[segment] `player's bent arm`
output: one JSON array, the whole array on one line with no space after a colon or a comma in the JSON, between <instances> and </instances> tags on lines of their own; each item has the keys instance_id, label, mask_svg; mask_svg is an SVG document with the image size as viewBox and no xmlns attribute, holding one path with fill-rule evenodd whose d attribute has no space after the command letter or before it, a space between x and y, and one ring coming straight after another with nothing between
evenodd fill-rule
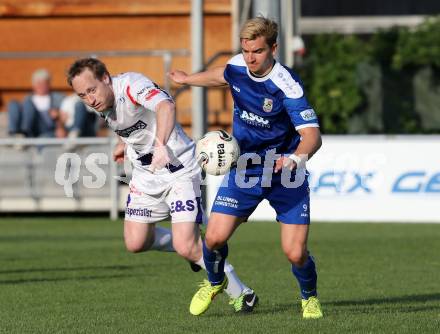
<instances>
[{"instance_id":1,"label":"player's bent arm","mask_svg":"<svg viewBox=\"0 0 440 334\"><path fill-rule=\"evenodd\" d=\"M113 150L113 160L117 162L118 163L120 163L124 161L125 143L123 142L119 136L118 137L118 142L115 146Z\"/></svg>"},{"instance_id":2,"label":"player's bent arm","mask_svg":"<svg viewBox=\"0 0 440 334\"><path fill-rule=\"evenodd\" d=\"M174 103L169 100L163 100L157 105L155 109L156 115L156 135L153 154L151 165L149 166L149 170L154 173L155 169L161 169L171 162L171 159L166 145L173 130L175 125L175 108Z\"/></svg>"},{"instance_id":3,"label":"player's bent arm","mask_svg":"<svg viewBox=\"0 0 440 334\"><path fill-rule=\"evenodd\" d=\"M275 173L279 172L283 167L288 168L291 170L298 167L304 167L306 162L318 151L322 144L322 141L320 131L318 127L307 127L298 130L298 132L301 136L301 140L296 150L290 156L286 156L279 158L276 162L274 169Z\"/></svg>"},{"instance_id":4,"label":"player's bent arm","mask_svg":"<svg viewBox=\"0 0 440 334\"><path fill-rule=\"evenodd\" d=\"M176 116L174 103L169 100L162 100L156 107L156 131L155 146L162 146L166 145L173 130L175 126L175 122Z\"/></svg>"},{"instance_id":5,"label":"player's bent arm","mask_svg":"<svg viewBox=\"0 0 440 334\"><path fill-rule=\"evenodd\" d=\"M302 156L306 155L308 160L318 151L322 144L322 140L320 131L318 127L304 127L306 128L299 129L298 132L301 136L301 141L294 153L294 154L298 156Z\"/></svg>"},{"instance_id":6,"label":"player's bent arm","mask_svg":"<svg viewBox=\"0 0 440 334\"><path fill-rule=\"evenodd\" d=\"M225 66L218 66L220 67L215 67L202 72L195 73L191 74L186 74L185 72L177 70L171 71L168 76L175 82L179 84L186 84L192 86L212 87L221 86L227 85L224 75Z\"/></svg>"}]
</instances>

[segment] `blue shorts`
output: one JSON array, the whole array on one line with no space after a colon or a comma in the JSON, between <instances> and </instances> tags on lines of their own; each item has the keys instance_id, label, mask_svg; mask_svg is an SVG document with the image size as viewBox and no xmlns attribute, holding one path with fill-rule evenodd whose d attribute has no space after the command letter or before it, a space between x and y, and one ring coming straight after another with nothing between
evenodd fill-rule
<instances>
[{"instance_id":1,"label":"blue shorts","mask_svg":"<svg viewBox=\"0 0 440 334\"><path fill-rule=\"evenodd\" d=\"M218 191L211 211L221 213L227 214L243 218L248 218L263 199L267 199L276 212L276 217L277 221L287 224L310 224L310 202L309 187L307 179L307 173L303 173L303 182L299 182L297 186L286 185L286 181L282 182L281 173L273 174L271 182L269 182L261 175L251 175L244 177L237 177L237 169L232 169L229 174L225 175L224 179ZM249 184L243 187L243 179L246 183L251 180L248 178L258 178L258 182L249 188ZM294 182L296 174L292 171L292 176L287 180Z\"/></svg>"}]
</instances>

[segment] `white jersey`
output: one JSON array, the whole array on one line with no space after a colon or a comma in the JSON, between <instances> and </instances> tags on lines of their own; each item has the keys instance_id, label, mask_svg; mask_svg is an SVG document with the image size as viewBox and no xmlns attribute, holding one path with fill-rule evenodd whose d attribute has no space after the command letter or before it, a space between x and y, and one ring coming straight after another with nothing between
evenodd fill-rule
<instances>
[{"instance_id":1,"label":"white jersey","mask_svg":"<svg viewBox=\"0 0 440 334\"><path fill-rule=\"evenodd\" d=\"M171 153L171 163L166 167L152 173L147 169L151 163L156 133L156 116L155 111L158 104L165 99L173 102L171 96L145 76L139 73L127 72L111 78L115 99L115 103L113 109L102 114L109 127L118 134L127 145L127 155L134 167L132 184L134 180L137 189L148 194L156 194L165 188L178 177L185 178L199 177L200 169L194 157L195 143L185 133L177 122L166 145Z\"/></svg>"}]
</instances>

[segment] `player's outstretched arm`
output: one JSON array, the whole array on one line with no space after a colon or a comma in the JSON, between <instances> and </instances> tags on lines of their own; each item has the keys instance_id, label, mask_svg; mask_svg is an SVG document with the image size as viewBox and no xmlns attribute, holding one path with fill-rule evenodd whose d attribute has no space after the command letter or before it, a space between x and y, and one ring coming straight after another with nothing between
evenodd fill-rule
<instances>
[{"instance_id":1,"label":"player's outstretched arm","mask_svg":"<svg viewBox=\"0 0 440 334\"><path fill-rule=\"evenodd\" d=\"M168 73L168 75L175 83L180 84L184 84L192 86L198 86L209 87L222 86L227 84L223 74L226 66L219 66L205 71L191 74L188 74L183 71L178 70L174 70Z\"/></svg>"}]
</instances>

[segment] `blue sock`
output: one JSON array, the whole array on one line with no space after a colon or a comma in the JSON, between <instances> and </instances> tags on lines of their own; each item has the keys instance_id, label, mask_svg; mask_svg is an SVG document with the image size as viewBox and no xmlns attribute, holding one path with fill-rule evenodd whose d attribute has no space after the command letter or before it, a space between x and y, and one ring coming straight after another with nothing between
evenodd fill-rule
<instances>
[{"instance_id":1,"label":"blue sock","mask_svg":"<svg viewBox=\"0 0 440 334\"><path fill-rule=\"evenodd\" d=\"M292 264L292 272L296 278L299 284L301 292L302 299L307 299L313 296L317 296L317 276L315 264L313 258L309 255L305 263L302 267L297 267Z\"/></svg>"},{"instance_id":2,"label":"blue sock","mask_svg":"<svg viewBox=\"0 0 440 334\"><path fill-rule=\"evenodd\" d=\"M227 244L217 250L212 251L207 248L204 239L203 242L203 257L207 272L209 281L210 281L211 285L217 285L223 282L225 274L224 271L225 260L226 260L228 253L228 248Z\"/></svg>"}]
</instances>

